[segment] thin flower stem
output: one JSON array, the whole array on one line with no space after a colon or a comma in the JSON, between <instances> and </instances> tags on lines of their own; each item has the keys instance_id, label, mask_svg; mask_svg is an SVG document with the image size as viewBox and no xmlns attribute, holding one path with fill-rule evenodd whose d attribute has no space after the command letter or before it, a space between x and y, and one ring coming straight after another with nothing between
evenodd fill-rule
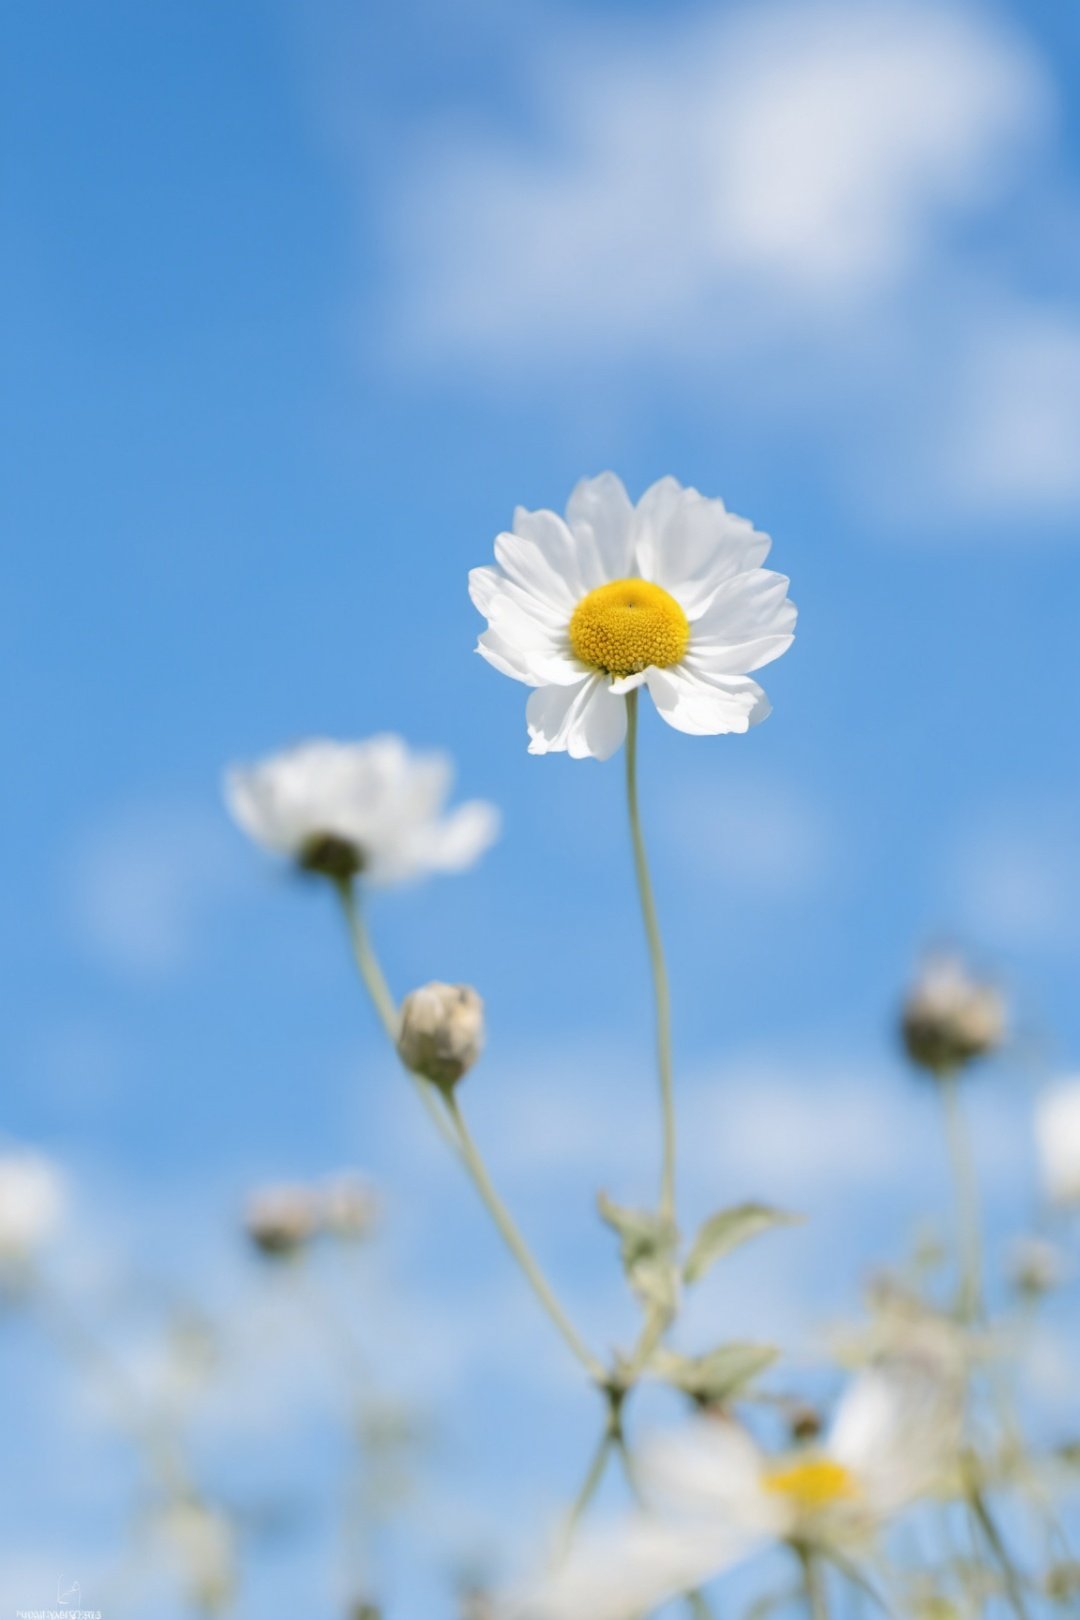
<instances>
[{"instance_id":1,"label":"thin flower stem","mask_svg":"<svg viewBox=\"0 0 1080 1620\"><path fill-rule=\"evenodd\" d=\"M713 1611L703 1592L699 1589L694 1589L684 1594L690 1614L697 1620L713 1620Z\"/></svg>"},{"instance_id":2,"label":"thin flower stem","mask_svg":"<svg viewBox=\"0 0 1080 1620\"><path fill-rule=\"evenodd\" d=\"M465 1165L490 1215L540 1301L575 1356L599 1385L606 1381L605 1370L580 1339L492 1183L452 1092L444 1092L445 1113L439 1106L434 1088L411 1071L407 1071L439 1133ZM396 1005L370 940L352 885L345 882L336 885L348 926L357 967L388 1038L396 1047L399 1021Z\"/></svg>"},{"instance_id":3,"label":"thin flower stem","mask_svg":"<svg viewBox=\"0 0 1080 1620\"><path fill-rule=\"evenodd\" d=\"M957 1312L964 1322L976 1321L981 1311L983 1260L978 1182L967 1124L962 1104L959 1078L954 1074L946 1074L939 1079L944 1111L946 1140L949 1157L955 1207L959 1276L957 1296Z\"/></svg>"},{"instance_id":4,"label":"thin flower stem","mask_svg":"<svg viewBox=\"0 0 1080 1620\"><path fill-rule=\"evenodd\" d=\"M972 1477L968 1479L968 1499L975 1522L982 1533L999 1566L1005 1588L1005 1594L1017 1620L1029 1620L1023 1593L1023 1580L1013 1561L999 1529L979 1486Z\"/></svg>"},{"instance_id":5,"label":"thin flower stem","mask_svg":"<svg viewBox=\"0 0 1080 1620\"><path fill-rule=\"evenodd\" d=\"M356 965L380 1023L392 1045L396 1048L399 1029L399 1016L396 1004L371 942L352 881L344 880L335 884L345 918ZM418 1076L405 1070L422 1105L445 1144L457 1154L459 1146L443 1115L429 1086Z\"/></svg>"},{"instance_id":6,"label":"thin flower stem","mask_svg":"<svg viewBox=\"0 0 1080 1620\"><path fill-rule=\"evenodd\" d=\"M812 1620L829 1620L829 1611L823 1570L819 1559L812 1550L804 1546L798 1546L796 1550L802 1567L805 1598L808 1612Z\"/></svg>"},{"instance_id":7,"label":"thin flower stem","mask_svg":"<svg viewBox=\"0 0 1080 1620\"><path fill-rule=\"evenodd\" d=\"M537 1297L569 1348L595 1382L603 1386L607 1376L603 1367L586 1346L567 1316L509 1212L494 1187L483 1160L467 1126L453 1091L448 1089L442 1096L460 1148L461 1158L500 1234L516 1260Z\"/></svg>"},{"instance_id":8,"label":"thin flower stem","mask_svg":"<svg viewBox=\"0 0 1080 1620\"><path fill-rule=\"evenodd\" d=\"M656 1015L656 1048L661 1099L663 1140L660 1209L666 1217L675 1218L676 1128L671 1043L671 1022L669 986L652 885L640 820L637 781L637 743L638 693L636 689L627 694L626 790L635 872L652 974Z\"/></svg>"},{"instance_id":9,"label":"thin flower stem","mask_svg":"<svg viewBox=\"0 0 1080 1620\"><path fill-rule=\"evenodd\" d=\"M395 1001L373 949L360 909L352 882L346 879L335 884L345 916L356 965L377 1015L389 1040L396 1046L398 1037L399 1017Z\"/></svg>"},{"instance_id":10,"label":"thin flower stem","mask_svg":"<svg viewBox=\"0 0 1080 1620\"><path fill-rule=\"evenodd\" d=\"M591 1459L585 1478L567 1514L561 1537L560 1557L565 1558L569 1552L578 1528L604 1477L614 1441L613 1419L609 1411L608 1419Z\"/></svg>"}]
</instances>

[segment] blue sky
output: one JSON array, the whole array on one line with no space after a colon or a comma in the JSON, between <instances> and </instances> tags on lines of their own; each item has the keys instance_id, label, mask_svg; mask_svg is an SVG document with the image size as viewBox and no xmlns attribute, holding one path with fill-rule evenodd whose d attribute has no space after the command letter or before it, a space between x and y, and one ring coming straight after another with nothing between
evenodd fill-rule
<instances>
[{"instance_id":1,"label":"blue sky","mask_svg":"<svg viewBox=\"0 0 1080 1620\"><path fill-rule=\"evenodd\" d=\"M588 1413L462 1189L433 1153L355 988L331 907L246 849L219 806L221 767L312 732L354 737L389 728L454 754L461 792L502 806L504 839L473 874L378 900L373 920L396 988L434 976L475 981L490 1004L490 1056L468 1086L476 1127L536 1238L601 1341L630 1321L589 1203L597 1185L640 1199L651 1189L650 1020L617 767L526 756L522 692L472 655L478 625L464 583L518 503L560 508L577 477L614 466L634 493L671 471L767 529L802 615L795 649L765 675L775 714L750 737L699 741L643 725L643 794L669 951L690 1132L688 1217L744 1191L800 1204L820 1224L773 1243L703 1308L701 1331L776 1331L795 1349L809 1317L849 1299L869 1254L899 1247L918 1207L942 1208L944 1188L929 1101L900 1075L889 1020L911 958L929 937L958 937L1016 984L1021 1051L973 1100L1001 1235L1025 1221L1032 1197L1025 1119L1032 1085L1080 1059L1080 788L1075 617L1080 596L1080 138L1075 9L1055 4L552 5L124 4L52 8L12 0L2 9L8 134L3 282L8 389L4 719L12 778L3 848L3 1132L61 1155L77 1178L84 1278L120 1263L228 1298L242 1269L229 1224L250 1181L360 1163L384 1181L391 1216L376 1287L408 1392L431 1385L455 1412L440 1463L462 1506L419 1574L412 1542L393 1566L403 1604L506 1528L506 1499L550 1508L582 1466ZM122 1505L123 1468L85 1412L75 1441L50 1416L61 1374L37 1371L32 1335L8 1346L28 1393L15 1418L27 1493L8 1523L4 1600L30 1602L27 1569L105 1568ZM254 1580L242 1614L332 1610L315 1530ZM333 1480L327 1415L299 1399L296 1431L256 1425L265 1456L325 1494ZM72 1451L116 1491L57 1486L56 1457ZM479 1311L500 1323L498 1356L467 1332ZM435 1333L456 1347L437 1375L417 1347ZM207 1471L228 1472L221 1433L205 1438ZM529 1479L506 1481L531 1447Z\"/></svg>"}]
</instances>

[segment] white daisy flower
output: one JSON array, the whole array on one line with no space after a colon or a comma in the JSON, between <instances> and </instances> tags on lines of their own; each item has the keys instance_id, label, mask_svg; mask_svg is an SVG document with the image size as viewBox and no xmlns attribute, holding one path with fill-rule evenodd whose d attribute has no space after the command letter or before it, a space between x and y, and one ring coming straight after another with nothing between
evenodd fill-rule
<instances>
[{"instance_id":1,"label":"white daisy flower","mask_svg":"<svg viewBox=\"0 0 1080 1620\"><path fill-rule=\"evenodd\" d=\"M741 1426L727 1419L703 1419L684 1432L655 1443L644 1453L639 1476L648 1508L580 1544L556 1571L506 1602L500 1620L634 1620L678 1594L696 1588L772 1542L858 1552L875 1531L935 1485L958 1441L961 1405L953 1387L925 1366L877 1368L857 1376L840 1404L828 1440L819 1451L801 1450L781 1459L767 1455Z\"/></svg>"},{"instance_id":2,"label":"white daisy flower","mask_svg":"<svg viewBox=\"0 0 1080 1620\"><path fill-rule=\"evenodd\" d=\"M1042 1179L1047 1195L1054 1203L1064 1206L1080 1206L1080 1076L1060 1081L1041 1096L1036 1106L1035 1127Z\"/></svg>"},{"instance_id":3,"label":"white daisy flower","mask_svg":"<svg viewBox=\"0 0 1080 1620\"><path fill-rule=\"evenodd\" d=\"M473 864L496 838L500 819L494 805L474 800L443 814L453 775L449 760L440 753L413 753L398 736L383 734L355 744L313 739L251 766L235 766L226 774L225 793L229 809L240 827L265 848L290 857L306 869L343 881L358 874L377 884L393 884L437 872L461 871Z\"/></svg>"},{"instance_id":4,"label":"white daisy flower","mask_svg":"<svg viewBox=\"0 0 1080 1620\"><path fill-rule=\"evenodd\" d=\"M783 654L793 639L796 611L787 596L788 579L761 567L771 541L723 505L668 477L652 485L634 507L619 478L609 472L578 484L568 503L565 521L553 512L516 510L513 531L495 539L496 567L475 568L470 575L470 597L489 623L477 649L495 668L535 689L526 706L531 753L567 751L574 757L608 758L620 747L627 729L625 695L645 684L665 721L694 736L746 731L771 712L765 694L749 673Z\"/></svg>"},{"instance_id":5,"label":"white daisy flower","mask_svg":"<svg viewBox=\"0 0 1080 1620\"><path fill-rule=\"evenodd\" d=\"M67 1203L67 1183L63 1172L47 1158L31 1151L19 1149L0 1155L0 1267L28 1265L56 1234L62 1222Z\"/></svg>"}]
</instances>

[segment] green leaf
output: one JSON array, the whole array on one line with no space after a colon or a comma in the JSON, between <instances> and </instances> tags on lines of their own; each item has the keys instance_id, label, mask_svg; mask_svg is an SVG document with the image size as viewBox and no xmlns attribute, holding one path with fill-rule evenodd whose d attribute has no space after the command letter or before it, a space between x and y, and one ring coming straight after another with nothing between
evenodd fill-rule
<instances>
[{"instance_id":1,"label":"green leaf","mask_svg":"<svg viewBox=\"0 0 1080 1620\"><path fill-rule=\"evenodd\" d=\"M799 1223L804 1218L760 1203L744 1203L716 1213L707 1220L699 1230L684 1268L684 1280L689 1284L698 1281L715 1261L749 1240L774 1227Z\"/></svg>"},{"instance_id":2,"label":"green leaf","mask_svg":"<svg viewBox=\"0 0 1080 1620\"><path fill-rule=\"evenodd\" d=\"M674 1311L678 1300L679 1277L676 1259L678 1234L673 1222L651 1210L637 1209L619 1205L600 1192L597 1202L600 1217L619 1235L621 1260L629 1283L641 1302L649 1308L669 1317Z\"/></svg>"},{"instance_id":3,"label":"green leaf","mask_svg":"<svg viewBox=\"0 0 1080 1620\"><path fill-rule=\"evenodd\" d=\"M666 1349L658 1350L652 1358L651 1369L657 1376L701 1403L708 1404L719 1403L732 1399L778 1359L780 1352L775 1346L742 1342L731 1342L699 1357L687 1357Z\"/></svg>"}]
</instances>

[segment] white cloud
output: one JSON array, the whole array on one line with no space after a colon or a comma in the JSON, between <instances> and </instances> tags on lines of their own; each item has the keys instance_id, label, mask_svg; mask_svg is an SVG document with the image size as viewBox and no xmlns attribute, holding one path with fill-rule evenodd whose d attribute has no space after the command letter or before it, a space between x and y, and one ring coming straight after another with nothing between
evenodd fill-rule
<instances>
[{"instance_id":1,"label":"white cloud","mask_svg":"<svg viewBox=\"0 0 1080 1620\"><path fill-rule=\"evenodd\" d=\"M70 904L73 926L84 943L111 967L140 976L161 977L185 967L207 908L230 882L235 867L228 830L221 818L183 804L159 802L124 807L83 838L70 875Z\"/></svg>"},{"instance_id":2,"label":"white cloud","mask_svg":"<svg viewBox=\"0 0 1080 1620\"><path fill-rule=\"evenodd\" d=\"M946 892L953 897L957 913L973 937L995 947L1040 950L1072 947L1080 934L1080 844L1076 838L1076 817L1067 806L1031 804L995 814L968 828L950 858Z\"/></svg>"},{"instance_id":3,"label":"white cloud","mask_svg":"<svg viewBox=\"0 0 1080 1620\"><path fill-rule=\"evenodd\" d=\"M986 17L966 8L895 1L871 7L848 0L777 1L721 18L702 13L635 37L623 19L609 32L566 28L539 59L535 89L545 133L541 144L514 143L495 132L485 142L446 127L432 130L406 183L395 191L404 324L417 348L457 351L471 359L551 361L586 340L592 349L617 344L621 352L668 352L693 331L713 350L718 341L752 346L815 311L849 321L851 305L887 288L925 256L941 219L983 206L1007 180L1012 159L1044 126L1048 93L1030 52Z\"/></svg>"},{"instance_id":4,"label":"white cloud","mask_svg":"<svg viewBox=\"0 0 1080 1620\"><path fill-rule=\"evenodd\" d=\"M1076 505L1080 495L1080 313L1004 305L988 311L973 336L969 354L963 357L948 400L940 479L945 496L971 511L992 513L1000 505L1052 510Z\"/></svg>"},{"instance_id":5,"label":"white cloud","mask_svg":"<svg viewBox=\"0 0 1080 1620\"><path fill-rule=\"evenodd\" d=\"M687 783L669 803L666 832L673 846L691 856L697 882L704 875L713 874L730 887L771 899L796 899L815 890L834 870L835 839L830 817L822 805L788 783L763 779L726 782L721 790L698 783Z\"/></svg>"}]
</instances>

